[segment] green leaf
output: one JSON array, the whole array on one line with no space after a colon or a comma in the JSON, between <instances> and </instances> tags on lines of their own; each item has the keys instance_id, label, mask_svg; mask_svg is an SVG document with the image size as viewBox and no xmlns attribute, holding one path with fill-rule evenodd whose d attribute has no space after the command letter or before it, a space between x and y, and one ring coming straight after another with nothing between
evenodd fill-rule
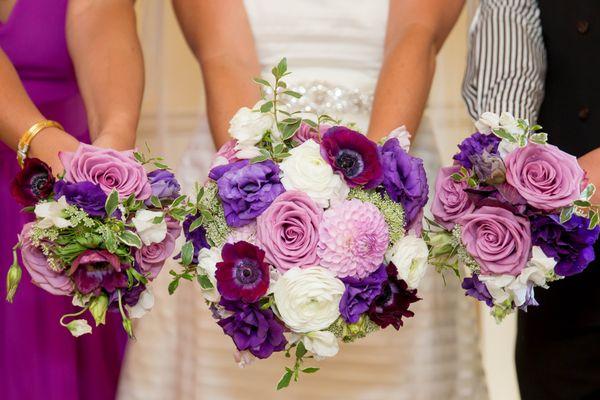
<instances>
[{"instance_id":1,"label":"green leaf","mask_svg":"<svg viewBox=\"0 0 600 400\"><path fill-rule=\"evenodd\" d=\"M309 367L304 369L303 368L302 372L305 373L309 374L314 373L320 370L320 368L316 367Z\"/></svg>"},{"instance_id":2,"label":"green leaf","mask_svg":"<svg viewBox=\"0 0 600 400\"><path fill-rule=\"evenodd\" d=\"M585 200L577 200L572 203L576 206L581 207L590 207L591 205L591 203L589 201Z\"/></svg>"},{"instance_id":3,"label":"green leaf","mask_svg":"<svg viewBox=\"0 0 600 400\"><path fill-rule=\"evenodd\" d=\"M301 119L298 119L295 123L291 124L283 125L279 124L279 128L282 134L282 140L285 141L290 139L296 132L299 128L301 124Z\"/></svg>"},{"instance_id":4,"label":"green leaf","mask_svg":"<svg viewBox=\"0 0 600 400\"><path fill-rule=\"evenodd\" d=\"M287 89L287 85L284 81L280 81L277 83L277 87L280 87L285 89L286 87Z\"/></svg>"},{"instance_id":5,"label":"green leaf","mask_svg":"<svg viewBox=\"0 0 600 400\"><path fill-rule=\"evenodd\" d=\"M105 203L105 210L107 214L107 216L112 216L114 212L115 212L118 206L119 202L118 192L114 189L108 197Z\"/></svg>"},{"instance_id":6,"label":"green leaf","mask_svg":"<svg viewBox=\"0 0 600 400\"><path fill-rule=\"evenodd\" d=\"M591 215L589 225L588 227L590 230L596 228L598 225L600 221L600 215L597 211L593 211Z\"/></svg>"},{"instance_id":7,"label":"green leaf","mask_svg":"<svg viewBox=\"0 0 600 400\"><path fill-rule=\"evenodd\" d=\"M205 290L209 290L215 288L207 275L198 275L197 278L198 283L199 283L201 288Z\"/></svg>"},{"instance_id":8,"label":"green leaf","mask_svg":"<svg viewBox=\"0 0 600 400\"><path fill-rule=\"evenodd\" d=\"M253 77L253 81L258 84L269 87L271 87L271 85L268 81L264 79L259 77L255 77L254 79Z\"/></svg>"},{"instance_id":9,"label":"green leaf","mask_svg":"<svg viewBox=\"0 0 600 400\"><path fill-rule=\"evenodd\" d=\"M261 105L260 110L261 113L266 113L270 111L273 107L274 104L273 101L268 101Z\"/></svg>"},{"instance_id":10,"label":"green leaf","mask_svg":"<svg viewBox=\"0 0 600 400\"><path fill-rule=\"evenodd\" d=\"M172 208L174 208L178 206L184 201L186 200L186 196L185 195L181 195L172 202L171 207Z\"/></svg>"},{"instance_id":11,"label":"green leaf","mask_svg":"<svg viewBox=\"0 0 600 400\"><path fill-rule=\"evenodd\" d=\"M287 60L285 57L281 59L277 66L277 68L279 76L280 77L284 76L284 75L287 71Z\"/></svg>"},{"instance_id":12,"label":"green leaf","mask_svg":"<svg viewBox=\"0 0 600 400\"><path fill-rule=\"evenodd\" d=\"M179 285L179 278L176 278L172 280L168 286L168 291L170 295L173 295L174 291L175 292Z\"/></svg>"},{"instance_id":13,"label":"green leaf","mask_svg":"<svg viewBox=\"0 0 600 400\"><path fill-rule=\"evenodd\" d=\"M288 368L286 368L286 372L283 376L279 382L277 386L277 390L280 390L289 386L291 379L293 375L293 371Z\"/></svg>"},{"instance_id":14,"label":"green leaf","mask_svg":"<svg viewBox=\"0 0 600 400\"><path fill-rule=\"evenodd\" d=\"M258 156L250 160L250 163L253 164L265 161L271 158L269 157L271 156L260 155L262 156Z\"/></svg>"},{"instance_id":15,"label":"green leaf","mask_svg":"<svg viewBox=\"0 0 600 400\"><path fill-rule=\"evenodd\" d=\"M514 137L515 136L503 129L497 129L492 132L497 136L510 142L511 143L516 143L519 141Z\"/></svg>"},{"instance_id":16,"label":"green leaf","mask_svg":"<svg viewBox=\"0 0 600 400\"><path fill-rule=\"evenodd\" d=\"M143 163L145 162L143 154L138 152L134 152L134 157L138 162Z\"/></svg>"},{"instance_id":17,"label":"green leaf","mask_svg":"<svg viewBox=\"0 0 600 400\"><path fill-rule=\"evenodd\" d=\"M162 205L160 200L157 196L153 195L152 195L150 199L151 202L154 207L158 208L162 208Z\"/></svg>"},{"instance_id":18,"label":"green leaf","mask_svg":"<svg viewBox=\"0 0 600 400\"><path fill-rule=\"evenodd\" d=\"M203 223L203 219L201 215L200 217L196 218L191 224L189 228L189 232L192 232L199 228L202 224Z\"/></svg>"},{"instance_id":19,"label":"green leaf","mask_svg":"<svg viewBox=\"0 0 600 400\"><path fill-rule=\"evenodd\" d=\"M467 182L469 186L473 188L477 187L477 182L475 178L471 177L469 177Z\"/></svg>"},{"instance_id":20,"label":"green leaf","mask_svg":"<svg viewBox=\"0 0 600 400\"><path fill-rule=\"evenodd\" d=\"M451 176L451 178L455 181L459 182L463 180L464 176L459 173L453 173Z\"/></svg>"},{"instance_id":21,"label":"green leaf","mask_svg":"<svg viewBox=\"0 0 600 400\"><path fill-rule=\"evenodd\" d=\"M137 234L133 232L128 230L124 230L117 236L120 241L128 246L138 248L138 249L142 247L142 243L141 239Z\"/></svg>"},{"instance_id":22,"label":"green leaf","mask_svg":"<svg viewBox=\"0 0 600 400\"><path fill-rule=\"evenodd\" d=\"M26 212L33 213L35 209L35 206L28 206L23 208L19 211L22 212Z\"/></svg>"},{"instance_id":23,"label":"green leaf","mask_svg":"<svg viewBox=\"0 0 600 400\"><path fill-rule=\"evenodd\" d=\"M299 93L291 90L287 90L283 92L283 93L287 95L298 99L302 97L302 94Z\"/></svg>"},{"instance_id":24,"label":"green leaf","mask_svg":"<svg viewBox=\"0 0 600 400\"><path fill-rule=\"evenodd\" d=\"M537 131L542 129L542 126L540 125L534 125L530 127L530 130L533 131Z\"/></svg>"},{"instance_id":25,"label":"green leaf","mask_svg":"<svg viewBox=\"0 0 600 400\"><path fill-rule=\"evenodd\" d=\"M315 122L309 119L303 119L302 122L306 123L308 125L312 128L316 130L318 128L318 124Z\"/></svg>"},{"instance_id":26,"label":"green leaf","mask_svg":"<svg viewBox=\"0 0 600 400\"><path fill-rule=\"evenodd\" d=\"M302 341L300 341L297 346L296 349L296 358L299 359L300 359L306 355L307 351Z\"/></svg>"},{"instance_id":27,"label":"green leaf","mask_svg":"<svg viewBox=\"0 0 600 400\"><path fill-rule=\"evenodd\" d=\"M193 243L192 241L188 241L182 246L181 253L182 261L183 265L188 266L192 263L194 252L194 248Z\"/></svg>"},{"instance_id":28,"label":"green leaf","mask_svg":"<svg viewBox=\"0 0 600 400\"><path fill-rule=\"evenodd\" d=\"M587 200L591 199L594 194L596 190L595 185L590 183L591 184L588 184L582 192L581 195L581 199Z\"/></svg>"},{"instance_id":29,"label":"green leaf","mask_svg":"<svg viewBox=\"0 0 600 400\"><path fill-rule=\"evenodd\" d=\"M572 207L566 207L561 210L560 219L560 223L563 224L570 220L573 214L574 210L574 208Z\"/></svg>"},{"instance_id":30,"label":"green leaf","mask_svg":"<svg viewBox=\"0 0 600 400\"><path fill-rule=\"evenodd\" d=\"M539 144L543 144L547 143L548 138L548 134L546 133L535 133L530 136L530 141L533 141L531 142Z\"/></svg>"}]
</instances>

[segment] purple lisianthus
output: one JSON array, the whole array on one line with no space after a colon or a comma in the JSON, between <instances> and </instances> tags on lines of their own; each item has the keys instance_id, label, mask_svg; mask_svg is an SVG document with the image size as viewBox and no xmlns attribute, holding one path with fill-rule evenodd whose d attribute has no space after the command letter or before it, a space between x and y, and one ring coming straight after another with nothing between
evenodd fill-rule
<instances>
[{"instance_id":1,"label":"purple lisianthus","mask_svg":"<svg viewBox=\"0 0 600 400\"><path fill-rule=\"evenodd\" d=\"M200 215L191 215L191 214L187 216L182 225L183 230L186 241L191 241L193 245L194 249L193 263L196 264L198 261L197 256L198 258L199 251L203 248L209 248L211 247L206 237L206 232L205 228L201 226L194 230L195 231L190 232L190 227L194 220L196 220Z\"/></svg>"},{"instance_id":2,"label":"purple lisianthus","mask_svg":"<svg viewBox=\"0 0 600 400\"><path fill-rule=\"evenodd\" d=\"M541 247L544 253L549 257L552 257L558 262L554 269L557 274L563 276L570 276L582 272L595 258L594 245L598 238L600 231L600 226L590 230L588 228L589 221L585 218L579 216L573 215L570 220L563 224L560 223L560 218L557 214L548 216L536 216L532 218L531 223L532 236L533 244Z\"/></svg>"},{"instance_id":3,"label":"purple lisianthus","mask_svg":"<svg viewBox=\"0 0 600 400\"><path fill-rule=\"evenodd\" d=\"M337 126L329 129L323 136L321 143L321 155L332 167L336 171L341 173L350 187L362 186L366 189L372 189L379 185L382 181L382 168L376 143L367 138L365 135L342 126Z\"/></svg>"},{"instance_id":4,"label":"purple lisianthus","mask_svg":"<svg viewBox=\"0 0 600 400\"><path fill-rule=\"evenodd\" d=\"M122 289L122 303L131 307L135 306L138 302L141 294L146 290L146 286L140 283L129 289ZM109 303L112 310L118 310L118 292L114 291L109 298Z\"/></svg>"},{"instance_id":5,"label":"purple lisianthus","mask_svg":"<svg viewBox=\"0 0 600 400\"><path fill-rule=\"evenodd\" d=\"M120 288L126 288L128 285L128 279L124 269L125 267L121 265L119 258L115 255L105 250L86 250L74 260L68 273L72 278L78 291L83 294L93 293L95 295L99 295L103 289L110 294Z\"/></svg>"},{"instance_id":6,"label":"purple lisianthus","mask_svg":"<svg viewBox=\"0 0 600 400\"><path fill-rule=\"evenodd\" d=\"M465 278L462 283L462 288L466 291L465 295L473 297L478 300L485 302L489 307L493 307L493 299L487 288L484 283L480 281L478 276L479 275L475 274L471 277Z\"/></svg>"},{"instance_id":7,"label":"purple lisianthus","mask_svg":"<svg viewBox=\"0 0 600 400\"><path fill-rule=\"evenodd\" d=\"M56 200L64 196L67 202L80 208L91 216L99 217L103 217L106 215L105 206L107 196L100 186L100 185L89 182L69 183L63 180L59 180L55 184L54 188Z\"/></svg>"},{"instance_id":8,"label":"purple lisianthus","mask_svg":"<svg viewBox=\"0 0 600 400\"><path fill-rule=\"evenodd\" d=\"M339 307L342 318L348 323L356 323L362 314L366 313L374 299L381 293L383 284L387 279L386 267L382 264L375 272L363 279L347 277L342 279L345 285L345 291L340 301Z\"/></svg>"},{"instance_id":9,"label":"purple lisianthus","mask_svg":"<svg viewBox=\"0 0 600 400\"><path fill-rule=\"evenodd\" d=\"M147 175L152 191L152 195L161 200L173 200L179 196L181 188L173 173L165 169L158 169L151 172ZM145 200L146 205L151 205L151 201Z\"/></svg>"},{"instance_id":10,"label":"purple lisianthus","mask_svg":"<svg viewBox=\"0 0 600 400\"><path fill-rule=\"evenodd\" d=\"M273 161L269 160L257 163L250 163L247 159L229 164L213 168L210 172L209 177L217 182L218 190L223 207L227 224L233 227L239 227L249 224L265 211L268 206L285 190L280 180L280 169Z\"/></svg>"},{"instance_id":11,"label":"purple lisianthus","mask_svg":"<svg viewBox=\"0 0 600 400\"><path fill-rule=\"evenodd\" d=\"M221 319L218 323L226 334L231 336L238 350L241 351L247 350L255 356L262 359L268 358L274 352L283 351L287 343L284 334L284 327L278 321L270 309L262 310L258 303L249 304L237 301L229 301L221 298L220 305L233 314L227 318Z\"/></svg>"},{"instance_id":12,"label":"purple lisianthus","mask_svg":"<svg viewBox=\"0 0 600 400\"><path fill-rule=\"evenodd\" d=\"M429 189L426 175L422 160L411 156L401 147L400 142L396 139L390 139L382 146L380 150L383 169L383 184L389 197L394 201L401 203L404 208L405 214L405 223L408 228L412 227L418 220L423 208L427 202Z\"/></svg>"},{"instance_id":13,"label":"purple lisianthus","mask_svg":"<svg viewBox=\"0 0 600 400\"><path fill-rule=\"evenodd\" d=\"M501 139L492 134L483 134L479 132L476 132L458 145L460 152L454 155L453 159L459 163L462 166L469 169L473 167L473 162L481 157L485 152L489 155L498 155L498 147Z\"/></svg>"}]
</instances>

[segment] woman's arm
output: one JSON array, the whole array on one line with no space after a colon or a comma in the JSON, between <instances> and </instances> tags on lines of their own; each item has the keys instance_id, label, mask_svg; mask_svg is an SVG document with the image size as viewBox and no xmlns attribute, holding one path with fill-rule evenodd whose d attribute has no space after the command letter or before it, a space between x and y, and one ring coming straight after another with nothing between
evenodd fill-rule
<instances>
[{"instance_id":1,"label":"woman's arm","mask_svg":"<svg viewBox=\"0 0 600 400\"><path fill-rule=\"evenodd\" d=\"M27 94L14 67L4 52L0 48L0 85L2 92L0 99L0 140L16 151L18 143L23 133L36 123L45 119L33 103ZM58 152L62 150L75 150L79 143L76 139L65 132L56 128L47 128L40 132L31 142L28 155L42 160L50 165L55 173L60 172L62 167L58 158Z\"/></svg>"},{"instance_id":2,"label":"woman's arm","mask_svg":"<svg viewBox=\"0 0 600 400\"><path fill-rule=\"evenodd\" d=\"M579 163L583 169L587 172L587 176L590 183L594 184L596 188L596 192L591 200L595 204L600 204L600 147L590 152L579 158Z\"/></svg>"},{"instance_id":3,"label":"woman's arm","mask_svg":"<svg viewBox=\"0 0 600 400\"><path fill-rule=\"evenodd\" d=\"M241 106L253 106L260 98L260 91L251 79L260 75L260 68L251 30L242 0L173 0L174 7L185 37L202 70L206 96L208 118L215 145L219 147L229 140L228 125L230 119Z\"/></svg>"},{"instance_id":4,"label":"woman's arm","mask_svg":"<svg viewBox=\"0 0 600 400\"><path fill-rule=\"evenodd\" d=\"M134 147L143 93L144 75L142 54L137 34L133 0L70 0L67 13L67 41L69 50L76 72L79 85L86 108L91 138L95 145L122 150Z\"/></svg>"},{"instance_id":5,"label":"woman's arm","mask_svg":"<svg viewBox=\"0 0 600 400\"><path fill-rule=\"evenodd\" d=\"M399 125L405 125L412 134L417 130L426 103L435 69L436 56L453 26L461 11L464 0L403 0L399 1L390 1L385 48L384 60L377 85L368 136L374 140L379 140Z\"/></svg>"}]
</instances>

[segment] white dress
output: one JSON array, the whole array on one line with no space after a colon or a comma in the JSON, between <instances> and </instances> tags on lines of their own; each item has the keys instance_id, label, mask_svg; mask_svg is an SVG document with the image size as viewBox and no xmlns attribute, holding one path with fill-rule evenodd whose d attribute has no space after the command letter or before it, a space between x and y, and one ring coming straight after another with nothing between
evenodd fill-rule
<instances>
[{"instance_id":1,"label":"white dress","mask_svg":"<svg viewBox=\"0 0 600 400\"><path fill-rule=\"evenodd\" d=\"M124 399L233 399L346 399L350 400L389 399L487 399L479 352L476 307L464 295L455 278L444 281L432 270L421 284L419 295L423 300L414 305L415 317L406 320L399 332L390 328L355 343L344 345L336 358L317 363L321 369L317 374L301 376L300 382L281 392L275 392L275 385L290 361L281 355L259 361L241 370L233 360L234 345L211 317L196 286L183 284L171 298L166 292L168 274L163 274L155 291L156 307L136 328L139 340L129 348L119 398ZM292 73L287 80L296 90L305 93L306 98L294 107L327 113L348 122L355 122L360 129L366 130L374 90L381 65L388 8L388 0L377 0L349 2L344 0L247 0L245 4L253 32L260 61L266 74L285 55ZM213 149L209 131L203 130L194 140L184 157L179 171L186 188L205 178ZM413 153L425 160L431 185L439 163L434 136L425 119L413 145Z\"/></svg>"}]
</instances>

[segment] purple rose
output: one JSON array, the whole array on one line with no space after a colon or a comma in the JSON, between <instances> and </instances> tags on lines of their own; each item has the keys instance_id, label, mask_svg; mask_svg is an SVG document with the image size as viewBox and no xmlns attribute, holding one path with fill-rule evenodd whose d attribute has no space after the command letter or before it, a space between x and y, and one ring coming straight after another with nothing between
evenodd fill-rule
<instances>
[{"instance_id":1,"label":"purple rose","mask_svg":"<svg viewBox=\"0 0 600 400\"><path fill-rule=\"evenodd\" d=\"M365 135L342 126L336 126L329 129L324 135L321 141L321 156L332 166L333 170L341 173L350 187L362 186L366 189L371 189L376 187L382 182L382 168L376 143L367 138Z\"/></svg>"},{"instance_id":2,"label":"purple rose","mask_svg":"<svg viewBox=\"0 0 600 400\"><path fill-rule=\"evenodd\" d=\"M17 173L11 184L11 194L20 205L25 206L33 206L41 200L46 199L51 195L55 180L50 167L39 159L33 158L26 158L22 170Z\"/></svg>"},{"instance_id":3,"label":"purple rose","mask_svg":"<svg viewBox=\"0 0 600 400\"><path fill-rule=\"evenodd\" d=\"M318 264L317 247L319 240L319 228L323 215L323 210L305 193L298 191L289 191L280 195L257 220L257 242L265 252L267 262L273 265L282 273L294 267L313 266Z\"/></svg>"},{"instance_id":4,"label":"purple rose","mask_svg":"<svg viewBox=\"0 0 600 400\"><path fill-rule=\"evenodd\" d=\"M401 147L400 142L396 139L390 139L380 149L383 168L383 184L389 197L394 201L402 204L405 212L405 223L408 229L419 222L419 218L428 199L428 191L429 189L426 175L422 160L411 156Z\"/></svg>"},{"instance_id":5,"label":"purple rose","mask_svg":"<svg viewBox=\"0 0 600 400\"><path fill-rule=\"evenodd\" d=\"M180 195L180 186L173 173L165 169L158 169L151 172L147 175L151 188L152 194L161 200L173 200ZM150 205L149 200L146 200L146 205Z\"/></svg>"},{"instance_id":6,"label":"purple rose","mask_svg":"<svg viewBox=\"0 0 600 400\"><path fill-rule=\"evenodd\" d=\"M465 295L473 297L478 300L486 303L490 307L494 306L493 299L487 288L484 283L480 281L478 275L474 273L473 277L465 278L462 283L462 288L466 291Z\"/></svg>"},{"instance_id":7,"label":"purple rose","mask_svg":"<svg viewBox=\"0 0 600 400\"><path fill-rule=\"evenodd\" d=\"M340 301L339 308L342 318L348 323L357 323L361 315L368 311L371 304L375 298L381 294L383 283L387 280L388 276L386 270L386 266L382 264L375 272L363 279L347 277L342 279L345 285L345 291Z\"/></svg>"},{"instance_id":8,"label":"purple rose","mask_svg":"<svg viewBox=\"0 0 600 400\"><path fill-rule=\"evenodd\" d=\"M220 304L233 315L218 321L224 332L232 338L238 350L241 351L247 350L255 356L262 359L270 357L274 351L275 352L284 350L287 342L284 336L284 327L279 323L270 309L262 310L258 303L249 304L238 301L229 301L222 298Z\"/></svg>"},{"instance_id":9,"label":"purple rose","mask_svg":"<svg viewBox=\"0 0 600 400\"><path fill-rule=\"evenodd\" d=\"M109 294L111 294L118 289L128 287L128 279L124 269L126 267L121 265L119 257L105 250L84 250L73 262L68 272L75 284L76 289L83 294L93 293L95 295L99 295L103 289Z\"/></svg>"},{"instance_id":10,"label":"purple rose","mask_svg":"<svg viewBox=\"0 0 600 400\"><path fill-rule=\"evenodd\" d=\"M451 176L460 170L460 166L449 167L441 168L436 179L434 197L431 206L431 212L437 222L448 230L452 229L459 218L473 211L475 206L465 189L469 188L465 181L456 182Z\"/></svg>"},{"instance_id":11,"label":"purple rose","mask_svg":"<svg viewBox=\"0 0 600 400\"><path fill-rule=\"evenodd\" d=\"M24 225L23 229L20 235L22 244L21 250L20 250L23 263L31 278L32 283L41 288L54 295L69 295L73 290L73 285L70 279L62 272L53 271L48 264L46 257L39 248L35 247L31 241L30 236L31 229L34 224L30 222Z\"/></svg>"},{"instance_id":12,"label":"purple rose","mask_svg":"<svg viewBox=\"0 0 600 400\"><path fill-rule=\"evenodd\" d=\"M575 157L562 151L555 146L548 144L544 145L529 143L526 147L518 148L507 155L505 160L506 166L506 180L512 186L524 197L531 206L544 211L550 211L570 205L579 198L582 184L586 175L579 165Z\"/></svg>"},{"instance_id":13,"label":"purple rose","mask_svg":"<svg viewBox=\"0 0 600 400\"><path fill-rule=\"evenodd\" d=\"M160 272L165 262L173 253L175 249L175 243L181 232L181 226L177 221L167 217L165 221L167 225L167 233L164 240L159 243L153 243L149 245L143 245L141 249L135 249L135 260L142 274L147 275L151 280L156 278Z\"/></svg>"},{"instance_id":14,"label":"purple rose","mask_svg":"<svg viewBox=\"0 0 600 400\"><path fill-rule=\"evenodd\" d=\"M90 182L69 183L63 180L58 180L54 186L55 196L54 196L56 200L64 196L67 202L80 208L91 216L98 217L102 217L106 216L105 205L107 198L107 196L98 184Z\"/></svg>"},{"instance_id":15,"label":"purple rose","mask_svg":"<svg viewBox=\"0 0 600 400\"><path fill-rule=\"evenodd\" d=\"M131 150L121 152L110 149L104 149L81 143L75 152L61 152L59 156L66 173L64 179L68 182L75 183L87 181L99 185L108 196L115 189L118 193L120 199L126 198L133 194L137 200L144 200L150 197L152 192L146 173L142 165L136 161Z\"/></svg>"},{"instance_id":16,"label":"purple rose","mask_svg":"<svg viewBox=\"0 0 600 400\"><path fill-rule=\"evenodd\" d=\"M582 272L595 258L594 245L598 238L600 231L600 227L597 227L592 230L588 229L589 221L585 218L579 216L573 215L570 220L563 224L560 223L560 217L556 215L549 216L537 216L533 217L531 222L532 228L532 240L534 245L540 246L545 254L549 257L552 257L558 262L554 269L558 275L569 276Z\"/></svg>"},{"instance_id":17,"label":"purple rose","mask_svg":"<svg viewBox=\"0 0 600 400\"><path fill-rule=\"evenodd\" d=\"M218 190L223 207L227 224L233 227L241 227L251 222L264 212L267 208L284 190L279 177L279 167L273 161L269 160L257 163L251 163L247 160L242 160L234 163L213 168L210 172L209 177L217 182Z\"/></svg>"},{"instance_id":18,"label":"purple rose","mask_svg":"<svg viewBox=\"0 0 600 400\"><path fill-rule=\"evenodd\" d=\"M498 207L484 206L462 217L459 222L462 226L462 241L465 245L468 252L480 266L482 274L487 275L501 274L518 275L525 266L529 258L532 246L529 220L523 217L518 216L503 208Z\"/></svg>"},{"instance_id":19,"label":"purple rose","mask_svg":"<svg viewBox=\"0 0 600 400\"><path fill-rule=\"evenodd\" d=\"M462 166L468 169L472 168L475 161L480 159L480 158L485 152L489 155L498 155L498 147L500 143L500 138L492 134L484 134L477 132L465 139L462 143L458 145L460 152L454 155L453 159L457 161Z\"/></svg>"}]
</instances>

